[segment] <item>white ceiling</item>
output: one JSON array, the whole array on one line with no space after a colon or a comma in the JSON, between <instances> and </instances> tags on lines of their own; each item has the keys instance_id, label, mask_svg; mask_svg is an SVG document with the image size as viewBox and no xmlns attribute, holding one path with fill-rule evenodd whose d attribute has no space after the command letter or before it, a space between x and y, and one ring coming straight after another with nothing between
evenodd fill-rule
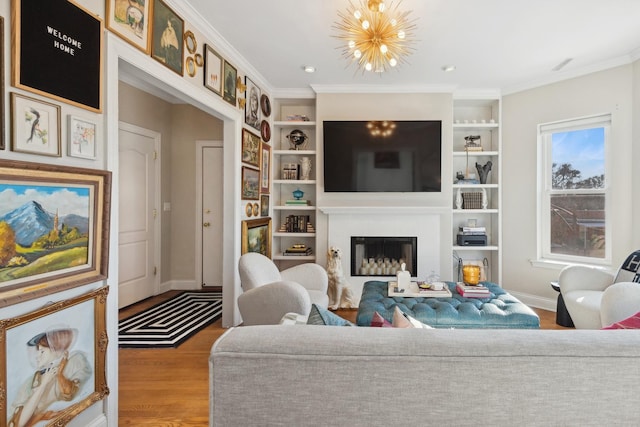
<instances>
[{"instance_id":1,"label":"white ceiling","mask_svg":"<svg viewBox=\"0 0 640 427\"><path fill-rule=\"evenodd\" d=\"M334 37L338 11L345 12L350 0L185 0L276 89L307 88L311 85L336 86L348 85L427 87L452 87L457 90L498 89L504 94L630 62L640 58L640 0L403 0L399 7L403 10L411 10L410 18L417 18L417 41L414 45L415 51L406 63L387 73L362 73L341 56L341 41ZM551 70L567 58L573 58L560 72ZM318 71L308 75L301 68L305 65L314 65ZM445 73L440 69L445 65L456 65L456 71Z\"/></svg>"}]
</instances>

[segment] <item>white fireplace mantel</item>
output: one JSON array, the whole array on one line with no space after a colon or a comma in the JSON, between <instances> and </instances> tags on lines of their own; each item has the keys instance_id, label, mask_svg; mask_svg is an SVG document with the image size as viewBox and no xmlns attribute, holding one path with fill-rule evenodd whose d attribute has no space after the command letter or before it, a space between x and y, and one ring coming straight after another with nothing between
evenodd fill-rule
<instances>
[{"instance_id":1,"label":"white fireplace mantel","mask_svg":"<svg viewBox=\"0 0 640 427\"><path fill-rule=\"evenodd\" d=\"M319 206L318 209L323 213L329 215L357 215L361 214L372 215L413 215L436 214L444 214L451 211L445 207L433 207L411 206Z\"/></svg>"}]
</instances>

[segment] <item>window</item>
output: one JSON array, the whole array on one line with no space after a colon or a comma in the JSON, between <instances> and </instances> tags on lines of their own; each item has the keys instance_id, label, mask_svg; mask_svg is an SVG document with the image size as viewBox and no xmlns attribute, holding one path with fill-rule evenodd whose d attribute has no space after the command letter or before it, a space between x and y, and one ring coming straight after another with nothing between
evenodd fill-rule
<instances>
[{"instance_id":1,"label":"window","mask_svg":"<svg viewBox=\"0 0 640 427\"><path fill-rule=\"evenodd\" d=\"M609 217L609 184L606 177L611 118L609 114L538 125L539 156L538 245L540 258L548 261L594 263L605 264L610 262L611 252Z\"/></svg>"}]
</instances>

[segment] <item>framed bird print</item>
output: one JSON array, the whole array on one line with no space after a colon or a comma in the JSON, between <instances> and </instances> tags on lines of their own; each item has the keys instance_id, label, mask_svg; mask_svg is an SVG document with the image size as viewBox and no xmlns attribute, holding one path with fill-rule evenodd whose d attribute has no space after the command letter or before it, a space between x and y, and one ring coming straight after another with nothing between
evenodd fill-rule
<instances>
[{"instance_id":1,"label":"framed bird print","mask_svg":"<svg viewBox=\"0 0 640 427\"><path fill-rule=\"evenodd\" d=\"M60 106L28 97L12 92L11 97L11 151L58 157L61 156Z\"/></svg>"}]
</instances>

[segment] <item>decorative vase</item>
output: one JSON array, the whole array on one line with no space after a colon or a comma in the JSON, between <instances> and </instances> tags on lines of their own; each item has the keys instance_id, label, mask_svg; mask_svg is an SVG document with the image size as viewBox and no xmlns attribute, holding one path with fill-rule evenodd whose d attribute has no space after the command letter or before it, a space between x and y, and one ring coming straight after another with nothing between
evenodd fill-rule
<instances>
[{"instance_id":1,"label":"decorative vase","mask_svg":"<svg viewBox=\"0 0 640 427\"><path fill-rule=\"evenodd\" d=\"M301 160L301 174L300 179L303 180L309 180L312 168L311 161L312 160L308 157L302 157Z\"/></svg>"},{"instance_id":2,"label":"decorative vase","mask_svg":"<svg viewBox=\"0 0 640 427\"><path fill-rule=\"evenodd\" d=\"M293 196L296 200L300 200L304 195L304 194L303 190L302 192L299 188L292 192Z\"/></svg>"}]
</instances>

